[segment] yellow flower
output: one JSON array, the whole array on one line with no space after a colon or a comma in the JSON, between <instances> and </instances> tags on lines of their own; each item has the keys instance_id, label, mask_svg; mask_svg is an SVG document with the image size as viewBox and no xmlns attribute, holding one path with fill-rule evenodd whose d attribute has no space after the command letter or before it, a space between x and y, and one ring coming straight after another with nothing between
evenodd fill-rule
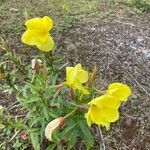
<instances>
[{"instance_id":1,"label":"yellow flower","mask_svg":"<svg viewBox=\"0 0 150 150\"><path fill-rule=\"evenodd\" d=\"M131 91L130 87L125 84L119 83L114 83L110 84L107 91L106 90L106 94L114 96L117 98L121 101L127 101L127 98L131 95L132 91Z\"/></svg>"},{"instance_id":2,"label":"yellow flower","mask_svg":"<svg viewBox=\"0 0 150 150\"><path fill-rule=\"evenodd\" d=\"M66 85L67 85L72 88L74 89L78 89L78 90L82 91L83 94L89 94L89 92L87 90L82 84L88 81L88 72L82 69L82 68L81 64L79 64L74 67L67 67L66 70L66 83L65 81Z\"/></svg>"},{"instance_id":3,"label":"yellow flower","mask_svg":"<svg viewBox=\"0 0 150 150\"><path fill-rule=\"evenodd\" d=\"M52 19L47 16L46 16L42 18L34 18L27 21L26 20L25 26L26 24L27 29L22 36L22 42L26 43L24 44L32 45L36 45L39 50L43 51L48 52L52 50L54 46L54 42L52 38L49 33L49 32L52 28L53 27L53 23Z\"/></svg>"},{"instance_id":4,"label":"yellow flower","mask_svg":"<svg viewBox=\"0 0 150 150\"><path fill-rule=\"evenodd\" d=\"M105 126L108 131L110 127L110 123L113 122L114 122L119 119L119 114L118 109L120 105L120 103L117 98L116 98L113 96L108 95L104 95L102 96L101 96L92 100L89 104L90 106L88 113L86 115L87 122L90 127L91 125L91 123L96 123L94 124Z\"/></svg>"}]
</instances>

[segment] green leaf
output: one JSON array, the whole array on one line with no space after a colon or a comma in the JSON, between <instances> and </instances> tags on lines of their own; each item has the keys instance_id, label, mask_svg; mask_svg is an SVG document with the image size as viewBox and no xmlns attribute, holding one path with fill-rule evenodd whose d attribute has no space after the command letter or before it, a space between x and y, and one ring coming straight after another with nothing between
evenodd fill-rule
<instances>
[{"instance_id":1,"label":"green leaf","mask_svg":"<svg viewBox=\"0 0 150 150\"><path fill-rule=\"evenodd\" d=\"M56 144L52 144L50 145L45 149L48 150L54 150L56 146Z\"/></svg>"},{"instance_id":2,"label":"green leaf","mask_svg":"<svg viewBox=\"0 0 150 150\"><path fill-rule=\"evenodd\" d=\"M69 135L75 127L76 125L76 123L74 122L70 122L70 124L68 124L68 126L63 130L61 134L62 138L62 139L66 137L68 133Z\"/></svg>"},{"instance_id":3,"label":"green leaf","mask_svg":"<svg viewBox=\"0 0 150 150\"><path fill-rule=\"evenodd\" d=\"M46 106L43 105L42 107L42 111L47 121L49 121L49 113L46 107Z\"/></svg>"},{"instance_id":4,"label":"green leaf","mask_svg":"<svg viewBox=\"0 0 150 150\"><path fill-rule=\"evenodd\" d=\"M77 136L76 132L72 132L70 135L68 140L70 141L68 141L67 150L71 150L73 148L77 141Z\"/></svg>"},{"instance_id":5,"label":"green leaf","mask_svg":"<svg viewBox=\"0 0 150 150\"><path fill-rule=\"evenodd\" d=\"M45 138L44 134L46 126L46 122L42 117L41 121L40 134L40 140L42 143L44 136Z\"/></svg>"},{"instance_id":6,"label":"green leaf","mask_svg":"<svg viewBox=\"0 0 150 150\"><path fill-rule=\"evenodd\" d=\"M89 129L85 121L80 120L76 121L78 122L79 130L79 134L81 138L85 141L85 146L86 144L87 149L89 149L94 145L94 141L93 136L90 131L90 127Z\"/></svg>"},{"instance_id":7,"label":"green leaf","mask_svg":"<svg viewBox=\"0 0 150 150\"><path fill-rule=\"evenodd\" d=\"M34 150L40 150L40 146L38 134L36 133L32 133L30 132L31 143L32 143Z\"/></svg>"},{"instance_id":8,"label":"green leaf","mask_svg":"<svg viewBox=\"0 0 150 150\"><path fill-rule=\"evenodd\" d=\"M25 99L25 103L28 104L39 101L41 99L37 96L39 95L31 95Z\"/></svg>"},{"instance_id":9,"label":"green leaf","mask_svg":"<svg viewBox=\"0 0 150 150\"><path fill-rule=\"evenodd\" d=\"M53 118L58 118L58 116L59 116L55 110L49 109L49 115Z\"/></svg>"},{"instance_id":10,"label":"green leaf","mask_svg":"<svg viewBox=\"0 0 150 150\"><path fill-rule=\"evenodd\" d=\"M33 93L38 93L40 90L40 86L38 87L30 83L27 84L29 88L30 88L32 93L35 94Z\"/></svg>"},{"instance_id":11,"label":"green leaf","mask_svg":"<svg viewBox=\"0 0 150 150\"><path fill-rule=\"evenodd\" d=\"M6 127L4 126L6 125L0 124L0 129L2 129Z\"/></svg>"}]
</instances>

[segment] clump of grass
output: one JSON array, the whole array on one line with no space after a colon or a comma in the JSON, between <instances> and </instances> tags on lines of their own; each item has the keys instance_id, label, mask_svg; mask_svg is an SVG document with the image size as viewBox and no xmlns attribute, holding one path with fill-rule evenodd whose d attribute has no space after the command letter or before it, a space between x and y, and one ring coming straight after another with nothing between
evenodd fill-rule
<instances>
[{"instance_id":1,"label":"clump of grass","mask_svg":"<svg viewBox=\"0 0 150 150\"><path fill-rule=\"evenodd\" d=\"M133 6L134 7L142 12L150 12L150 0L126 0L126 2L125 3L130 6Z\"/></svg>"},{"instance_id":2,"label":"clump of grass","mask_svg":"<svg viewBox=\"0 0 150 150\"><path fill-rule=\"evenodd\" d=\"M85 19L93 18L95 16L99 15L98 8L98 0L92 0L94 1L88 0L75 0L77 1L69 0L49 0L48 3L48 9L51 15L54 20L56 29L59 30L74 26L75 25L82 20L87 20Z\"/></svg>"}]
</instances>

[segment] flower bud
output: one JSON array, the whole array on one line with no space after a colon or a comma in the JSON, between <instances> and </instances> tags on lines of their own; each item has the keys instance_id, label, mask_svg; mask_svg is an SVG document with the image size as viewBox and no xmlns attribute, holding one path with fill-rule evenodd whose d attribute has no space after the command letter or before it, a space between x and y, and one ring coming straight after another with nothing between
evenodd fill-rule
<instances>
[{"instance_id":1,"label":"flower bud","mask_svg":"<svg viewBox=\"0 0 150 150\"><path fill-rule=\"evenodd\" d=\"M4 70L3 68L0 68L0 80L4 79L5 75Z\"/></svg>"},{"instance_id":2,"label":"flower bud","mask_svg":"<svg viewBox=\"0 0 150 150\"><path fill-rule=\"evenodd\" d=\"M0 105L0 115L2 115L4 110L4 107Z\"/></svg>"},{"instance_id":3,"label":"flower bud","mask_svg":"<svg viewBox=\"0 0 150 150\"><path fill-rule=\"evenodd\" d=\"M61 83L55 86L55 89L58 94L60 93L64 85L64 81L63 83Z\"/></svg>"},{"instance_id":4,"label":"flower bud","mask_svg":"<svg viewBox=\"0 0 150 150\"><path fill-rule=\"evenodd\" d=\"M42 72L45 79L46 80L47 80L48 72L48 70L46 62L44 61L42 68Z\"/></svg>"},{"instance_id":5,"label":"flower bud","mask_svg":"<svg viewBox=\"0 0 150 150\"><path fill-rule=\"evenodd\" d=\"M46 127L45 132L45 136L49 141L53 141L52 136L53 132L58 128L64 124L64 118L62 117L58 117L60 118L57 118L51 121Z\"/></svg>"},{"instance_id":6,"label":"flower bud","mask_svg":"<svg viewBox=\"0 0 150 150\"><path fill-rule=\"evenodd\" d=\"M72 99L76 99L76 95L75 91L71 86L70 91L70 96Z\"/></svg>"},{"instance_id":7,"label":"flower bud","mask_svg":"<svg viewBox=\"0 0 150 150\"><path fill-rule=\"evenodd\" d=\"M93 70L93 71L89 77L88 82L88 86L91 87L96 78L97 70L96 65Z\"/></svg>"},{"instance_id":8,"label":"flower bud","mask_svg":"<svg viewBox=\"0 0 150 150\"><path fill-rule=\"evenodd\" d=\"M24 12L24 16L26 21L29 19L29 15L26 8L25 8Z\"/></svg>"}]
</instances>

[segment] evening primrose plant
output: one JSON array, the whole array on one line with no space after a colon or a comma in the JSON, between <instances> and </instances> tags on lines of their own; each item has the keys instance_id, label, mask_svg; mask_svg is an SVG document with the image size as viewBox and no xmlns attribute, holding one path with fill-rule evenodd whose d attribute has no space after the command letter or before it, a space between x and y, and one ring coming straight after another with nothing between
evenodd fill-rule
<instances>
[{"instance_id":1,"label":"evening primrose plant","mask_svg":"<svg viewBox=\"0 0 150 150\"><path fill-rule=\"evenodd\" d=\"M49 32L50 32L53 26L53 22L51 18L47 16L40 18L35 18L25 21L26 29L22 36L22 42L30 46L36 46L41 53L31 60L31 64L29 63L24 64L22 58L17 56L2 45L1 47L7 57L9 55L7 62L10 61L14 64L13 71L9 70L5 62L0 64L3 69L5 74L2 80L6 81L3 86L5 92L14 92L20 107L22 107L24 111L24 117L16 120L11 119L7 120L7 116L3 117L3 126L10 126L19 132L24 133L27 141L32 143L34 150L46 149L48 150L59 149L65 149L69 150L74 149L76 143L82 140L86 149L91 149L94 145L95 140L94 135L91 131L91 128L95 128L95 126L100 126L105 127L107 131L110 130L111 124L119 120L119 109L122 103L127 101L128 98L131 94L131 90L129 86L125 84L116 82L109 85L106 91L101 92L95 88L95 81L97 69L96 66L90 74L80 63L73 66L62 63L62 59L54 55L54 42ZM66 73L63 78L62 76L61 71L65 69Z\"/></svg>"}]
</instances>

